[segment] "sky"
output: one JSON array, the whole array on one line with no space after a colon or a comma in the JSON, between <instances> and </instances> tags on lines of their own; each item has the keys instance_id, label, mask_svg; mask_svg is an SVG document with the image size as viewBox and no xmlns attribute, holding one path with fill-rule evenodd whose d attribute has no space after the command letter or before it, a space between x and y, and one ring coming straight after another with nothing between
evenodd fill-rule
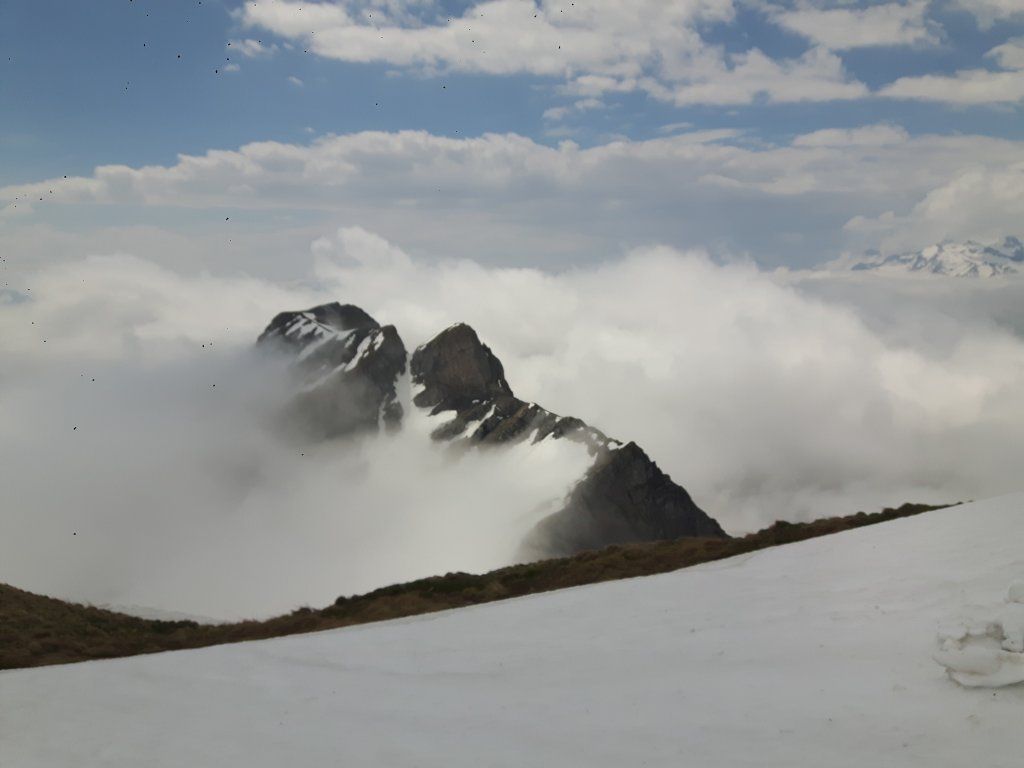
<instances>
[{"instance_id":1,"label":"sky","mask_svg":"<svg viewBox=\"0 0 1024 768\"><path fill-rule=\"evenodd\" d=\"M852 251L914 249L942 239L996 239L1018 227L1024 183L1024 6L1017 0L647 0L643 2L534 0L340 0L336 2L99 0L88 4L38 0L5 0L0 9L0 241L10 290L40 263L124 250L185 271L205 269L297 280L308 274L308 243L342 226L363 226L429 258L456 257L557 270L619 256L628 248L657 244L706 249L720 259L749 258L766 267L806 267Z\"/></svg>"}]
</instances>

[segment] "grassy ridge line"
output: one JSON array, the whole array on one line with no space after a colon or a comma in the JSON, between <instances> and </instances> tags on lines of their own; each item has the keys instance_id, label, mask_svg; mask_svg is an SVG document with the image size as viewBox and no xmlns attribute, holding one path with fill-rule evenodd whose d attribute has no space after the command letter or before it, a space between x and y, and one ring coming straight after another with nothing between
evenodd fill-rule
<instances>
[{"instance_id":1,"label":"grassy ridge line","mask_svg":"<svg viewBox=\"0 0 1024 768\"><path fill-rule=\"evenodd\" d=\"M756 533L733 539L686 538L669 541L615 546L570 557L508 567L480 575L454 573L386 587L359 596L339 598L333 605L317 610L305 608L268 620L209 625L188 621L149 620L34 594L0 583L0 669L41 666L198 647L329 629L421 614L599 582L662 573L783 544L790 543L942 508L938 506L906 504L880 512L799 523L778 522Z\"/></svg>"}]
</instances>

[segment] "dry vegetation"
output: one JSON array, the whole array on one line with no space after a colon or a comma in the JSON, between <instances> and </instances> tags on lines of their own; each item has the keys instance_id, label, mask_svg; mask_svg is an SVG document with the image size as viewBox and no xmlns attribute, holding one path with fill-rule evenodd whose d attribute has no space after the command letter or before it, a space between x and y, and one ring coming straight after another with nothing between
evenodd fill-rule
<instances>
[{"instance_id":1,"label":"dry vegetation","mask_svg":"<svg viewBox=\"0 0 1024 768\"><path fill-rule=\"evenodd\" d=\"M449 609L591 583L661 573L757 550L934 510L934 506L906 504L898 508L798 524L779 522L752 535L727 540L687 538L670 541L616 546L571 557L509 567L481 575L453 573L380 589L364 595L338 599L333 605L318 610L303 608L274 619L208 626L189 621L153 621L41 596L0 584L0 669L47 665L197 647L328 629Z\"/></svg>"}]
</instances>

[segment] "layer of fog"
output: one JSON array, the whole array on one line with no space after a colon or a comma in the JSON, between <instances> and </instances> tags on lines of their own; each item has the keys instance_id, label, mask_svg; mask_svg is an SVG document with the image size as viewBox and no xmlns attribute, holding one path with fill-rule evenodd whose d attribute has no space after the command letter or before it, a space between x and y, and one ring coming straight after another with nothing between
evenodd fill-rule
<instances>
[{"instance_id":1,"label":"layer of fog","mask_svg":"<svg viewBox=\"0 0 1024 768\"><path fill-rule=\"evenodd\" d=\"M505 364L507 378L518 396L585 419L617 438L636 440L731 533L753 530L778 518L805 519L900 503L978 498L1018 489L1016 449L1024 429L1024 343L1013 332L1022 283L920 282L897 284L832 277L764 273L747 264L719 266L702 256L657 247L631 253L614 263L554 275L536 270L487 268L468 261L422 262L361 229L346 229L313 245L314 268L303 286L281 286L243 277L176 274L135 257L97 257L39 272L21 301L0 306L0 420L0 582L90 602L145 606L219 617L262 615L432 573L491 568L509 562L522 535L586 463L586 456L525 450L456 457L432 446L417 415L399 436L316 446L284 440L269 427L268 416L287 389L279 370L263 367L250 353L251 342L274 313L335 299L359 304L382 322L396 324L410 349L455 320L470 322Z\"/></svg>"},{"instance_id":2,"label":"layer of fog","mask_svg":"<svg viewBox=\"0 0 1024 768\"><path fill-rule=\"evenodd\" d=\"M444 415L431 418L413 408L400 434L316 444L287 437L274 417L287 397L288 383L279 366L252 352L234 351L179 356L157 364L62 362L20 387L8 387L2 403L4 498L0 544L0 580L48 594L134 610L141 607L215 618L266 616L306 604L325 605L338 596L453 570L486 571L513 562L522 537L565 493L570 478L582 475L590 461L580 445L549 442L530 450L460 454L431 447L429 432Z\"/></svg>"}]
</instances>

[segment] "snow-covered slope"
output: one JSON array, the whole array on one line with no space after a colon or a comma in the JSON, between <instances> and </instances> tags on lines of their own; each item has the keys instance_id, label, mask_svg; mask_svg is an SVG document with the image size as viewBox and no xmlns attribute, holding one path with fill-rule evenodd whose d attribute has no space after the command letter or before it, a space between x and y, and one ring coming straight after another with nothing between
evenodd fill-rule
<instances>
[{"instance_id":1,"label":"snow-covered slope","mask_svg":"<svg viewBox=\"0 0 1024 768\"><path fill-rule=\"evenodd\" d=\"M915 272L956 277L993 277L1024 272L1024 244L1017 238L1008 236L1000 242L987 245L973 241L959 243L947 242L931 245L921 250L888 255L874 254L850 262L845 266L854 271L874 270L888 272Z\"/></svg>"},{"instance_id":2,"label":"snow-covered slope","mask_svg":"<svg viewBox=\"0 0 1024 768\"><path fill-rule=\"evenodd\" d=\"M967 603L996 601L1023 571L1024 493L926 514L654 577L609 583L413 619L275 640L112 661L0 673L0 744L4 765L19 766L318 766L756 766L980 766L1006 768L1022 764L1024 688L962 689L931 659L938 623Z\"/></svg>"}]
</instances>

